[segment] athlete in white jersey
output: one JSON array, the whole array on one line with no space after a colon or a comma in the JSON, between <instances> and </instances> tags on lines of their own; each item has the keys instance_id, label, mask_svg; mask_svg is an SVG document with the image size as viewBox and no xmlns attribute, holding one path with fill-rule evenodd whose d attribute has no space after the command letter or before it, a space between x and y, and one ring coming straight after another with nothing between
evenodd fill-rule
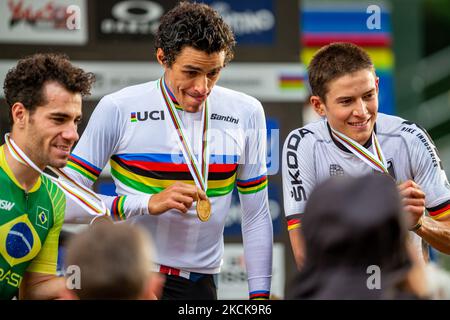
<instances>
[{"instance_id":1,"label":"athlete in white jersey","mask_svg":"<svg viewBox=\"0 0 450 320\"><path fill-rule=\"evenodd\" d=\"M266 132L264 111L260 103L250 96L214 85L222 68L232 58L233 36L229 29L215 11L205 5L182 3L163 18L157 37L157 58L166 71L160 80L129 87L104 97L97 106L71 158L67 171L72 177L86 185L91 187L109 160L118 197L102 197L110 205L112 216L117 220L130 220L143 226L152 233L157 249L157 270L167 275L163 298L172 299L216 299L215 275L219 273L224 248L223 233L226 216L230 208L232 191L237 183L242 209L242 229L250 298L268 298L270 293L273 236L271 219L268 207L266 170ZM210 200L212 208L210 219L202 223L196 215L197 199ZM174 21L184 21L189 27L178 26ZM209 28L205 39L203 35L205 26ZM177 33L178 39L170 38Z\"/></svg>"},{"instance_id":2,"label":"athlete in white jersey","mask_svg":"<svg viewBox=\"0 0 450 320\"><path fill-rule=\"evenodd\" d=\"M284 204L290 238L297 264L300 269L304 256L302 239L299 230L306 203L314 187L320 182L332 176L347 175L358 176L377 171L389 174L397 181L409 222L411 234L420 253L420 237L437 249L446 253L450 252L449 230L450 210L450 187L435 147L425 130L416 125L401 118L378 113L378 80L375 76L372 63L366 53L356 45L337 43L322 48L315 56L309 67L309 75L312 92L311 102L317 112L324 119L292 131L288 136L284 145L282 158ZM429 214L423 217L425 207Z\"/></svg>"}]
</instances>

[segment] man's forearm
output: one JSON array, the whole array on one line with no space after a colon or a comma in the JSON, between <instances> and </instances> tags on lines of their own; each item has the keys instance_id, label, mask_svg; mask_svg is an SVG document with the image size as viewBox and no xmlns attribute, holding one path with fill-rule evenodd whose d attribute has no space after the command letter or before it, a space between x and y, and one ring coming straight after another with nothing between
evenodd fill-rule
<instances>
[{"instance_id":1,"label":"man's forearm","mask_svg":"<svg viewBox=\"0 0 450 320\"><path fill-rule=\"evenodd\" d=\"M302 238L300 227L289 231L289 235L294 257L297 267L299 271L302 267L304 262L305 254L305 248L303 237Z\"/></svg>"},{"instance_id":2,"label":"man's forearm","mask_svg":"<svg viewBox=\"0 0 450 320\"><path fill-rule=\"evenodd\" d=\"M441 221L435 220L425 215L422 220L422 226L415 232L434 248L441 252L446 254L450 254L450 220Z\"/></svg>"},{"instance_id":3,"label":"man's forearm","mask_svg":"<svg viewBox=\"0 0 450 320\"><path fill-rule=\"evenodd\" d=\"M38 281L29 280L25 278L23 285L20 290L20 299L39 300L50 300L61 299L64 295L66 288L66 283L64 277L49 276L48 278L43 278Z\"/></svg>"}]
</instances>

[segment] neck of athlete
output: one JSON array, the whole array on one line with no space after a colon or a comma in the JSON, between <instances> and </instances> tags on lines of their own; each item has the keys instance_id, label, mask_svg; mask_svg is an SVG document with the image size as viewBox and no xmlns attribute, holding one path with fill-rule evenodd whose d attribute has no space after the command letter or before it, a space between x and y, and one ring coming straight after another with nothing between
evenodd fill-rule
<instances>
[{"instance_id":1,"label":"neck of athlete","mask_svg":"<svg viewBox=\"0 0 450 320\"><path fill-rule=\"evenodd\" d=\"M40 173L35 170L27 165L21 163L14 158L6 144L4 145L5 155L5 159L13 174L16 179L19 183L24 189L25 191L29 191L36 183L40 175ZM11 137L19 148L23 149L19 139L18 142L11 134Z\"/></svg>"}]
</instances>

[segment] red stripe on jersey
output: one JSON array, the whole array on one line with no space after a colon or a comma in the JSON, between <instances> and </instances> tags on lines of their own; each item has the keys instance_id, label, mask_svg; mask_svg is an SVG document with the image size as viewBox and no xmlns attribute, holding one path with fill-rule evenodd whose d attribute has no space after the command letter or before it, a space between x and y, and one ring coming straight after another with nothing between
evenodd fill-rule
<instances>
[{"instance_id":1,"label":"red stripe on jersey","mask_svg":"<svg viewBox=\"0 0 450 320\"><path fill-rule=\"evenodd\" d=\"M137 161L132 161L128 160L120 159L121 162L131 167L134 167L150 171L176 172L189 172L188 164L183 164L165 163L159 162ZM238 164L209 164L209 172L230 172L235 170Z\"/></svg>"},{"instance_id":2,"label":"red stripe on jersey","mask_svg":"<svg viewBox=\"0 0 450 320\"><path fill-rule=\"evenodd\" d=\"M442 208L435 211L429 211L430 216L435 216L448 210L450 210L450 204L447 205Z\"/></svg>"}]
</instances>

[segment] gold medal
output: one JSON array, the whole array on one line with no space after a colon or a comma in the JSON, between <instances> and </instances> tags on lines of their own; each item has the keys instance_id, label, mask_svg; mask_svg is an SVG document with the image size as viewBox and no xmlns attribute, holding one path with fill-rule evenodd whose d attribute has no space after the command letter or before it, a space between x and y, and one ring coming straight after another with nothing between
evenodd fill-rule
<instances>
[{"instance_id":1,"label":"gold medal","mask_svg":"<svg viewBox=\"0 0 450 320\"><path fill-rule=\"evenodd\" d=\"M198 218L203 222L204 222L208 221L211 215L211 204L209 199L208 198L205 200L198 199L196 209Z\"/></svg>"}]
</instances>

